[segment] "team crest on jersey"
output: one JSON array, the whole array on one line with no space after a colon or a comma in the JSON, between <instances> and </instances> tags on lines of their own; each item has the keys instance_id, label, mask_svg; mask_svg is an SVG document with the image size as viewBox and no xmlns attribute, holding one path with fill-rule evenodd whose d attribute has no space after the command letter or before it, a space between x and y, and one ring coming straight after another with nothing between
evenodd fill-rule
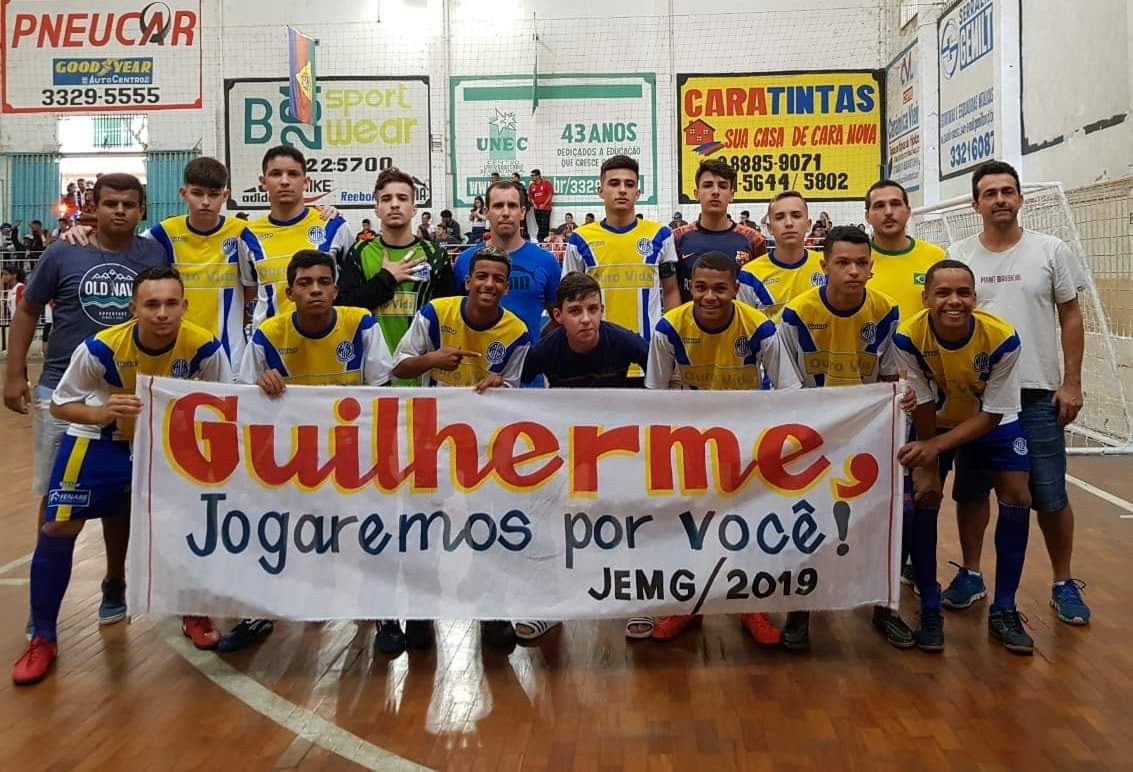
<instances>
[{"instance_id":1,"label":"team crest on jersey","mask_svg":"<svg viewBox=\"0 0 1133 772\"><path fill-rule=\"evenodd\" d=\"M652 243L650 239L644 238L638 239L636 250L643 257L648 257L652 252Z\"/></svg>"},{"instance_id":2,"label":"team crest on jersey","mask_svg":"<svg viewBox=\"0 0 1133 772\"><path fill-rule=\"evenodd\" d=\"M341 341L336 347L336 358L341 362L345 363L354 358L354 344L350 341Z\"/></svg>"},{"instance_id":3,"label":"team crest on jersey","mask_svg":"<svg viewBox=\"0 0 1133 772\"><path fill-rule=\"evenodd\" d=\"M811 274L810 281L812 287L820 287L826 285L826 277L824 273L820 272L815 272Z\"/></svg>"},{"instance_id":4,"label":"team crest on jersey","mask_svg":"<svg viewBox=\"0 0 1133 772\"><path fill-rule=\"evenodd\" d=\"M1028 454L1028 447L1026 439L1023 437L1018 437L1013 440L1012 449L1017 455L1024 456Z\"/></svg>"},{"instance_id":5,"label":"team crest on jersey","mask_svg":"<svg viewBox=\"0 0 1133 772\"><path fill-rule=\"evenodd\" d=\"M984 352L978 352L973 359L973 364L974 370L978 373L987 373L990 369L990 359L988 353Z\"/></svg>"},{"instance_id":6,"label":"team crest on jersey","mask_svg":"<svg viewBox=\"0 0 1133 772\"><path fill-rule=\"evenodd\" d=\"M233 237L228 237L222 243L222 251L225 256L230 259L236 255L237 251L237 240Z\"/></svg>"},{"instance_id":7,"label":"team crest on jersey","mask_svg":"<svg viewBox=\"0 0 1133 772\"><path fill-rule=\"evenodd\" d=\"M318 246L325 240L326 234L325 228L321 225L312 225L308 231L308 239L312 245Z\"/></svg>"},{"instance_id":8,"label":"team crest on jersey","mask_svg":"<svg viewBox=\"0 0 1133 772\"><path fill-rule=\"evenodd\" d=\"M913 281L914 285L919 286L924 286L926 282L926 273L915 272L913 275Z\"/></svg>"},{"instance_id":9,"label":"team crest on jersey","mask_svg":"<svg viewBox=\"0 0 1133 772\"><path fill-rule=\"evenodd\" d=\"M502 342L494 341L487 347L486 354L486 358L489 363L493 365L498 365L504 362L506 354L506 348Z\"/></svg>"},{"instance_id":10,"label":"team crest on jersey","mask_svg":"<svg viewBox=\"0 0 1133 772\"><path fill-rule=\"evenodd\" d=\"M170 375L175 378L186 379L190 377L191 369L190 361L180 358L173 361L170 368Z\"/></svg>"},{"instance_id":11,"label":"team crest on jersey","mask_svg":"<svg viewBox=\"0 0 1133 772\"><path fill-rule=\"evenodd\" d=\"M741 359L746 359L750 354L750 348L748 338L741 336L734 341L733 348L737 357Z\"/></svg>"},{"instance_id":12,"label":"team crest on jersey","mask_svg":"<svg viewBox=\"0 0 1133 772\"><path fill-rule=\"evenodd\" d=\"M859 337L862 342L868 345L872 344L876 341L877 327L874 322L866 322L862 327L859 333Z\"/></svg>"}]
</instances>

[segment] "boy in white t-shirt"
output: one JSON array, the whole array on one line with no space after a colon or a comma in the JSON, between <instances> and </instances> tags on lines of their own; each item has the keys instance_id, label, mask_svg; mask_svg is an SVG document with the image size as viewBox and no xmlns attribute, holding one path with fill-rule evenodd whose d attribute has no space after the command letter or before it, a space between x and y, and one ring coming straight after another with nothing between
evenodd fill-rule
<instances>
[{"instance_id":1,"label":"boy in white t-shirt","mask_svg":"<svg viewBox=\"0 0 1133 772\"><path fill-rule=\"evenodd\" d=\"M1087 281L1076 257L1065 243L1056 237L1024 229L1017 219L1024 202L1018 175L1012 165L992 160L975 169L972 180L973 207L983 218L983 231L950 246L947 256L969 265L975 276L979 307L1009 322L1017 330L1023 345L1018 366L1022 409L1019 417L1027 439L1032 466L1030 481L1031 496L1050 556L1054 580L1051 603L1064 623L1083 625L1089 622L1091 612L1080 596L1081 583L1070 575L1074 519L1065 489L1066 455L1063 428L1075 419L1082 406L1081 368L1084 345L1083 320L1077 297ZM978 566L989 515L987 497L956 492L963 566L943 594L944 606L964 609L987 594Z\"/></svg>"}]
</instances>

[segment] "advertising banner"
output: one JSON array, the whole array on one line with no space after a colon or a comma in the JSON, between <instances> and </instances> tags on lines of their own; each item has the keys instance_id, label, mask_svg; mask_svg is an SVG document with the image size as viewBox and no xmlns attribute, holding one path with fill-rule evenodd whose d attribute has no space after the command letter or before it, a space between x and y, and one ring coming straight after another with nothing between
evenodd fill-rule
<instances>
[{"instance_id":1,"label":"advertising banner","mask_svg":"<svg viewBox=\"0 0 1133 772\"><path fill-rule=\"evenodd\" d=\"M940 61L939 66L939 118L940 124L939 151L941 180L947 179L967 172L996 155L997 111L995 48L996 24L994 0L963 0L942 15L938 23Z\"/></svg>"},{"instance_id":2,"label":"advertising banner","mask_svg":"<svg viewBox=\"0 0 1133 772\"><path fill-rule=\"evenodd\" d=\"M231 208L251 210L271 208L266 193L259 184L263 153L276 144L292 145L303 151L307 164L308 184L305 198L308 204L331 205L341 209L373 209L373 190L379 171L394 166L411 175L416 180L418 206L432 205L429 122L429 81L427 77L318 77L314 125L305 125L290 116L288 78L225 80L226 162L231 173Z\"/></svg>"},{"instance_id":3,"label":"advertising banner","mask_svg":"<svg viewBox=\"0 0 1133 772\"><path fill-rule=\"evenodd\" d=\"M918 58L917 44L915 42L896 56L886 72L887 155L888 177L904 186L909 195L911 207L922 204L922 178Z\"/></svg>"},{"instance_id":4,"label":"advertising banner","mask_svg":"<svg viewBox=\"0 0 1133 772\"><path fill-rule=\"evenodd\" d=\"M834 71L704 75L678 74L679 202L695 203L695 174L701 159L720 158L736 169L738 176L735 203L766 202L784 190L796 190L809 199L830 201L861 199L868 187L880 177L884 126L880 75L873 71Z\"/></svg>"}]
</instances>

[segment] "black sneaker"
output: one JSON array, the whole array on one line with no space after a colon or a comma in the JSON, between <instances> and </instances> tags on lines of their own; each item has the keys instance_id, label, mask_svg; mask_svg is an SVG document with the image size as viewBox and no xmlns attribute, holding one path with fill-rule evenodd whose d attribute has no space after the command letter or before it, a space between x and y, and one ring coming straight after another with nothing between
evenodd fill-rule
<instances>
[{"instance_id":1,"label":"black sneaker","mask_svg":"<svg viewBox=\"0 0 1133 772\"><path fill-rule=\"evenodd\" d=\"M99 625L112 625L125 619L128 611L125 597L126 587L125 580L107 577L101 582L102 599L98 611Z\"/></svg>"},{"instance_id":2,"label":"black sneaker","mask_svg":"<svg viewBox=\"0 0 1133 772\"><path fill-rule=\"evenodd\" d=\"M434 635L433 622L430 620L407 620L405 627L405 643L408 648L413 649L423 649L430 648L434 642Z\"/></svg>"},{"instance_id":3,"label":"black sneaker","mask_svg":"<svg viewBox=\"0 0 1133 772\"><path fill-rule=\"evenodd\" d=\"M943 615L940 609L921 611L920 626L913 634L914 641L917 648L929 652L942 652L944 648Z\"/></svg>"},{"instance_id":4,"label":"black sneaker","mask_svg":"<svg viewBox=\"0 0 1133 772\"><path fill-rule=\"evenodd\" d=\"M234 652L259 642L267 638L273 630L274 625L271 620L259 619L243 619L226 635L221 638L216 646L216 650L222 652Z\"/></svg>"},{"instance_id":5,"label":"black sneaker","mask_svg":"<svg viewBox=\"0 0 1133 772\"><path fill-rule=\"evenodd\" d=\"M385 620L376 623L377 627L374 646L376 652L387 655L398 655L406 649L407 641L398 620Z\"/></svg>"},{"instance_id":6,"label":"black sneaker","mask_svg":"<svg viewBox=\"0 0 1133 772\"><path fill-rule=\"evenodd\" d=\"M809 612L799 611L788 612L786 621L781 631L781 645L785 648L792 650L805 650L809 648Z\"/></svg>"},{"instance_id":7,"label":"black sneaker","mask_svg":"<svg viewBox=\"0 0 1133 772\"><path fill-rule=\"evenodd\" d=\"M902 569L900 579L900 583L903 585L915 588L916 585L915 578L911 561L906 561Z\"/></svg>"},{"instance_id":8,"label":"black sneaker","mask_svg":"<svg viewBox=\"0 0 1133 772\"><path fill-rule=\"evenodd\" d=\"M898 614L883 606L874 606L872 620L873 625L885 636L888 643L895 647L904 649L914 647L914 638L911 630Z\"/></svg>"},{"instance_id":9,"label":"black sneaker","mask_svg":"<svg viewBox=\"0 0 1133 772\"><path fill-rule=\"evenodd\" d=\"M1025 619L1015 607L1007 609L992 609L989 614L988 621L989 634L1001 642L1006 649L1014 653L1032 655L1034 650L1033 640L1026 632L1023 624Z\"/></svg>"},{"instance_id":10,"label":"black sneaker","mask_svg":"<svg viewBox=\"0 0 1133 772\"><path fill-rule=\"evenodd\" d=\"M482 641L490 646L503 648L515 645L516 639L514 628L511 622L506 620L490 620L481 622Z\"/></svg>"}]
</instances>

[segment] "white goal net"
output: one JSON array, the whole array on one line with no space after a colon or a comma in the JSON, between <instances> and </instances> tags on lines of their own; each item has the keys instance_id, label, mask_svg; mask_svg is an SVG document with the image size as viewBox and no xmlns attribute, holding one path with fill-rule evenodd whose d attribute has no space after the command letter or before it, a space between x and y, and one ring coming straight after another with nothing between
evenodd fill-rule
<instances>
[{"instance_id":1,"label":"white goal net","mask_svg":"<svg viewBox=\"0 0 1133 772\"><path fill-rule=\"evenodd\" d=\"M1024 186L1025 203L1020 218L1024 227L1059 237L1070 246L1087 278L1089 287L1079 298L1084 321L1086 342L1082 368L1084 407L1073 425L1066 430L1070 454L1112 453L1133 454L1133 428L1122 373L1133 373L1133 283L1130 228L1132 179L1080 189L1067 194L1057 182ZM916 236L946 246L980 231L981 220L971 207L969 197L964 196L914 210Z\"/></svg>"}]
</instances>

